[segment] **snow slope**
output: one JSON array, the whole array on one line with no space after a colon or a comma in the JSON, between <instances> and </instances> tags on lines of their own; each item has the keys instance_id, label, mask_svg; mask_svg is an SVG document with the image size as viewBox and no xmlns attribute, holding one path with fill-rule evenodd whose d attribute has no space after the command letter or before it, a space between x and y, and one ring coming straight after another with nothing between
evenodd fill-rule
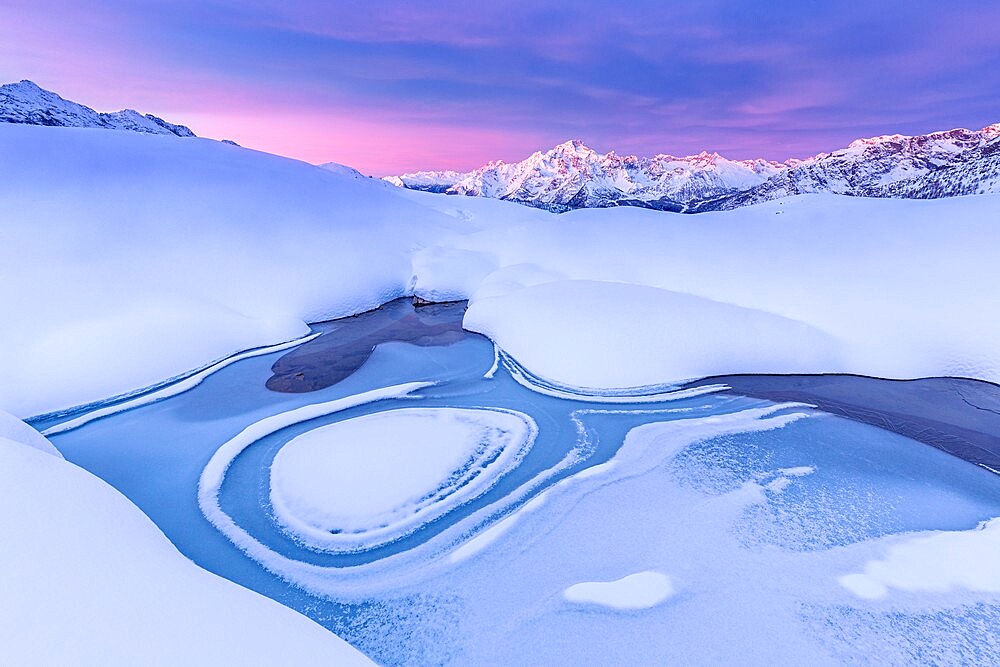
<instances>
[{"instance_id":1,"label":"snow slope","mask_svg":"<svg viewBox=\"0 0 1000 667\"><path fill-rule=\"evenodd\" d=\"M364 311L408 292L413 248L426 239L462 223L399 196L398 191L372 179L357 179L299 162L203 139L177 141L172 137L86 129L0 124L0 208L4 219L0 234L0 307L7 321L0 329L0 407L22 417L57 410L127 392L200 367L241 350L296 338L309 332L304 323Z\"/></svg>"},{"instance_id":2,"label":"snow slope","mask_svg":"<svg viewBox=\"0 0 1000 667\"><path fill-rule=\"evenodd\" d=\"M150 114L142 114L130 109L108 113L101 113L83 105L63 99L57 94L41 88L31 81L23 81L0 86L0 122L52 126L102 128L153 134L173 135L183 137L194 137L194 133L186 126L173 124Z\"/></svg>"},{"instance_id":3,"label":"snow slope","mask_svg":"<svg viewBox=\"0 0 1000 667\"><path fill-rule=\"evenodd\" d=\"M49 440L37 431L19 419L0 409L0 439L13 441L53 455L62 458L62 454L55 448Z\"/></svg>"},{"instance_id":4,"label":"snow slope","mask_svg":"<svg viewBox=\"0 0 1000 667\"><path fill-rule=\"evenodd\" d=\"M749 309L676 292L641 285L585 280L561 280L516 289L505 295L473 299L463 326L487 335L529 369L571 385L592 388L653 385L660 382L718 374L736 366L746 372L761 372L778 367L805 372L840 366L838 341L812 326L762 311Z\"/></svg>"},{"instance_id":5,"label":"snow slope","mask_svg":"<svg viewBox=\"0 0 1000 667\"><path fill-rule=\"evenodd\" d=\"M428 248L417 255L417 292L425 282L446 293L439 275L455 286L474 283L465 327L489 334L534 373L552 380L589 387L625 387L713 374L725 366L736 372L849 372L888 377L953 375L1000 381L1000 346L992 332L998 327L995 286L1000 278L1000 268L993 259L999 240L1000 197L993 195L920 201L806 195L732 211L687 216L630 208L574 211L450 239L446 249ZM467 198L466 217L495 216L500 202ZM462 279L460 266L466 266L474 279Z\"/></svg>"},{"instance_id":6,"label":"snow slope","mask_svg":"<svg viewBox=\"0 0 1000 667\"><path fill-rule=\"evenodd\" d=\"M280 604L197 567L181 555L149 519L111 486L72 464L33 448L33 444L0 437L0 522L5 532L0 554L0 662L13 665L255 664L369 665L373 663L336 635Z\"/></svg>"},{"instance_id":7,"label":"snow slope","mask_svg":"<svg viewBox=\"0 0 1000 667\"><path fill-rule=\"evenodd\" d=\"M0 124L1 310L10 315L0 331L0 408L22 417L67 408L148 386L248 348L287 341L307 333L306 322L355 313L409 293L437 299L471 298L465 326L487 333L536 375L572 386L617 387L664 383L715 373L834 371L893 377L953 375L1000 381L1000 342L995 338L999 195L986 195L925 201L806 195L729 211L684 216L629 207L577 210L563 215L485 198L453 197L386 186L380 182L207 140Z\"/></svg>"}]
</instances>

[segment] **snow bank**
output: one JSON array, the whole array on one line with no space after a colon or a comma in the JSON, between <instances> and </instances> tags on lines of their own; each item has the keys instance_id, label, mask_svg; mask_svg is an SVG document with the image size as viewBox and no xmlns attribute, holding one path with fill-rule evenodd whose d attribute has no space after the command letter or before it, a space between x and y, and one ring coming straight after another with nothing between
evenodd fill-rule
<instances>
[{"instance_id":1,"label":"snow bank","mask_svg":"<svg viewBox=\"0 0 1000 667\"><path fill-rule=\"evenodd\" d=\"M63 459L62 455L49 440L33 428L7 412L0 410L0 439L4 439L14 441L53 455Z\"/></svg>"},{"instance_id":2,"label":"snow bank","mask_svg":"<svg viewBox=\"0 0 1000 667\"><path fill-rule=\"evenodd\" d=\"M223 664L273 664L360 665L373 663L341 639L305 617L273 601L201 569L182 556L146 516L110 486L76 466L4 437L0 439L0 523L4 528L4 546L0 550L0 600L0 662L7 664L77 664L128 665L148 663L198 665Z\"/></svg>"},{"instance_id":3,"label":"snow bank","mask_svg":"<svg viewBox=\"0 0 1000 667\"><path fill-rule=\"evenodd\" d=\"M619 610L634 610L651 608L663 602L674 594L673 584L667 575L654 571L645 571L625 576L618 580L607 582L582 582L568 587L564 592L564 598L572 603L597 605Z\"/></svg>"},{"instance_id":4,"label":"snow bank","mask_svg":"<svg viewBox=\"0 0 1000 667\"><path fill-rule=\"evenodd\" d=\"M82 426L95 420L163 400L187 391L194 388L212 374L238 361L289 349L315 339L321 333L314 333L307 336L276 345L252 349L229 357L163 387L144 392L133 398L89 411L79 416L59 423L44 430L42 435L48 436L66 432Z\"/></svg>"},{"instance_id":5,"label":"snow bank","mask_svg":"<svg viewBox=\"0 0 1000 667\"><path fill-rule=\"evenodd\" d=\"M308 332L304 322L361 312L409 292L412 249L462 225L457 220L411 201L375 179L358 179L304 163L207 140L86 129L0 124L0 209L4 218L0 241L0 308L5 322L0 329L0 406L20 417L53 411L125 393L176 376L246 349L293 339Z\"/></svg>"},{"instance_id":6,"label":"snow bank","mask_svg":"<svg viewBox=\"0 0 1000 667\"><path fill-rule=\"evenodd\" d=\"M1000 347L996 303L999 194L921 201L802 195L733 211L688 216L631 208L577 210L559 216L503 201L452 197L390 187L378 181L207 140L7 124L0 126L0 207L4 217L0 255L0 310L7 315L0 331L0 407L20 416L36 415L135 391L246 349L302 337L308 322L359 312L401 295L415 294L434 299L471 298L467 326L489 334L532 372L551 381L588 387L624 387L681 380L715 373L833 371L892 377L959 375L1000 382Z\"/></svg>"},{"instance_id":7,"label":"snow bank","mask_svg":"<svg viewBox=\"0 0 1000 667\"><path fill-rule=\"evenodd\" d=\"M305 432L286 443L274 458L271 470L271 501L276 517L293 536L313 548L337 551L368 549L396 540L490 489L500 477L519 464L532 445L537 426L526 414L498 409L402 408L356 417Z\"/></svg>"},{"instance_id":8,"label":"snow bank","mask_svg":"<svg viewBox=\"0 0 1000 667\"><path fill-rule=\"evenodd\" d=\"M625 385L643 385L723 373L737 369L742 372L764 372L776 368L813 373L839 365L837 341L813 327L772 314L646 286L589 281L556 281L515 290L506 295L474 299L465 317L464 327L488 335L529 370L573 385L605 388Z\"/></svg>"},{"instance_id":9,"label":"snow bank","mask_svg":"<svg viewBox=\"0 0 1000 667\"><path fill-rule=\"evenodd\" d=\"M974 530L964 531L941 531L910 537L890 546L884 557L868 562L861 573L845 575L839 578L840 584L859 597L869 599L885 598L890 589L908 592L948 593L956 589L1000 594L1000 518L994 518Z\"/></svg>"},{"instance_id":10,"label":"snow bank","mask_svg":"<svg viewBox=\"0 0 1000 667\"><path fill-rule=\"evenodd\" d=\"M728 212L682 215L631 208L574 211L558 216L518 217L505 227L483 223L499 213L499 208L465 204L461 215L480 231L448 239L448 249L492 259L498 268L464 294L472 299L466 325L495 336L498 343L533 372L552 380L590 386L627 386L728 372L799 372L810 368L891 377L960 375L1000 382L1000 341L993 334L998 325L994 285L1000 281L1000 267L993 257L1000 233L993 222L1000 214L1000 196L989 195L922 201L805 195ZM440 279L455 267L442 264L435 274L435 259L445 255L430 247L418 253L417 291L425 281L444 292ZM470 270L455 287L469 284ZM675 295L659 294L643 288L659 288ZM593 282L621 284L598 288Z\"/></svg>"}]
</instances>

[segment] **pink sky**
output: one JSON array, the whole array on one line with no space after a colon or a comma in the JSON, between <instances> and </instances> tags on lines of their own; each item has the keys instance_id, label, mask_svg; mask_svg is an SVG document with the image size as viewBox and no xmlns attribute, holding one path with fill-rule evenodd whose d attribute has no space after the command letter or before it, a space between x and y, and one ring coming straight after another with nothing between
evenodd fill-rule
<instances>
[{"instance_id":1,"label":"pink sky","mask_svg":"<svg viewBox=\"0 0 1000 667\"><path fill-rule=\"evenodd\" d=\"M709 150L737 159L756 157L781 160L836 149L859 137L892 133L914 134L961 126L977 128L1000 120L1000 6L976 1L887 0L883 3L711 0L688 4L638 0L615 8L595 0L494 3L451 0L425 5L391 0L375 3L357 1L187 0L109 0L89 6L74 0L8 0L0 6L0 80L29 79L70 99L106 112L130 107L190 126L198 134L317 163L335 160L376 176L431 168L468 170L493 159L516 160L572 138L603 152L687 155Z\"/></svg>"}]
</instances>

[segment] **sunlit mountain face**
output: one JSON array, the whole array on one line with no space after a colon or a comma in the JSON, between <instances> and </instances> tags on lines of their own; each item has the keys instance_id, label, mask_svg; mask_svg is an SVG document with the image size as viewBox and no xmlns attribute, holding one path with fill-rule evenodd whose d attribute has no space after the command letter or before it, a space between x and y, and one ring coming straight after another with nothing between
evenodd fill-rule
<instances>
[{"instance_id":1,"label":"sunlit mountain face","mask_svg":"<svg viewBox=\"0 0 1000 667\"><path fill-rule=\"evenodd\" d=\"M895 134L855 140L847 148L802 159L791 159L781 162L762 160L729 160L714 152L683 157L657 155L652 157L620 156L612 152L601 155L578 141L569 141L516 163L492 162L469 173L424 171L385 178L395 185L418 190L502 199L559 212L580 208L602 208L623 205L682 212L698 212L730 209L796 194L825 192L852 196L926 198L995 192L1000 185L1000 123L975 131L958 129L911 137Z\"/></svg>"}]
</instances>

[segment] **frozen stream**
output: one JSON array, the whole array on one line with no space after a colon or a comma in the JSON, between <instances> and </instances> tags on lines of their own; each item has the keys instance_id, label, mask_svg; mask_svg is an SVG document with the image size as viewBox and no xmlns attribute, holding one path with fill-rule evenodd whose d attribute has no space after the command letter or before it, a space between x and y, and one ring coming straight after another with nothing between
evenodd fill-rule
<instances>
[{"instance_id":1,"label":"frozen stream","mask_svg":"<svg viewBox=\"0 0 1000 667\"><path fill-rule=\"evenodd\" d=\"M147 513L183 553L202 566L312 616L385 664L837 664L852 660L877 663L1000 664L1000 584L963 561L964 575L949 575L949 563L924 559L911 531L965 531L952 534L978 541L999 531L977 525L1000 514L1000 476L902 435L793 404L700 389L644 388L640 396L611 392L588 396L535 379L479 336L461 331L462 305L414 307L398 300L375 312L313 327L321 335L298 347L240 359L211 372L186 391L118 413L111 405L89 406L110 414L90 422L70 414L34 423L44 429L75 419L83 425L50 436L67 458L107 480ZM896 548L910 549L905 578L889 576Z\"/></svg>"}]
</instances>

